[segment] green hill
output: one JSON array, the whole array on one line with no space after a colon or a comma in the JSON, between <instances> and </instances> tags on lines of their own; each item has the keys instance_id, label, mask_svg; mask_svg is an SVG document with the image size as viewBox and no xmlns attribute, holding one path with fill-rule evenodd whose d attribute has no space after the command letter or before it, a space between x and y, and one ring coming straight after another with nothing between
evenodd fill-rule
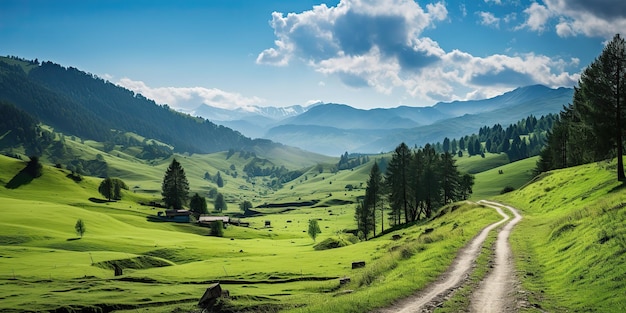
<instances>
[{"instance_id":1,"label":"green hill","mask_svg":"<svg viewBox=\"0 0 626 313\"><path fill-rule=\"evenodd\" d=\"M410 293L436 278L452 260L457 250L467 242L485 225L499 218L495 212L470 204L446 208L439 218L371 240L336 249L316 251L305 230L308 219L318 219L323 232L317 239L339 238L345 242L355 241L343 230L353 228L353 208L344 201L355 194L339 194L324 198L316 206L294 207L246 220L252 224L248 228L231 226L226 229L224 238L208 237L208 229L188 224L153 222L148 218L158 210L137 203L153 199L153 195L142 192L125 191L121 201L106 203L96 191L101 179L85 177L79 181L72 179L68 170L44 166L43 175L14 189L0 188L0 200L3 215L0 225L0 311L27 310L132 310L149 307L152 311L192 310L209 282L222 281L233 297L229 305L250 310L307 307L313 312L346 311L351 307L367 310L390 303L393 299ZM308 172L310 185L300 192L300 197L327 195L326 186L358 181L369 168L365 165L359 168L337 172ZM4 186L15 177L25 165L23 161L0 156L0 184ZM199 168L210 158L226 158L225 153L212 156L181 158L181 163L188 168ZM83 219L87 230L80 240L73 230L77 219ZM351 270L351 262L361 260L368 264L365 269ZM113 263L125 268L122 277L113 277ZM340 286L337 277L352 276L351 284ZM281 193L291 189L287 187L266 199L280 199ZM151 165L136 165L137 173ZM340 297L348 289L354 292L348 297ZM239 162L234 154L227 162ZM262 226L270 219L272 228ZM420 274L407 276L406 271ZM294 182L296 192L301 187Z\"/></svg>"},{"instance_id":2,"label":"green hill","mask_svg":"<svg viewBox=\"0 0 626 313\"><path fill-rule=\"evenodd\" d=\"M600 162L567 169L553 171L541 175L519 190L497 198L522 210L524 218L516 227L510 239L513 247L518 274L525 289L529 290L531 303L543 311L556 312L624 312L626 308L626 222L626 194L623 184L615 180L615 162Z\"/></svg>"}]
</instances>

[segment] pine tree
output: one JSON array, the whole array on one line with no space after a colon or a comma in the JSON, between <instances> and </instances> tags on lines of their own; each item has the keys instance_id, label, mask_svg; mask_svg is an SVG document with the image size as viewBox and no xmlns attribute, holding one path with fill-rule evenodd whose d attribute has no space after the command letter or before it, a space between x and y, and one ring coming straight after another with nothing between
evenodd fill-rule
<instances>
[{"instance_id":1,"label":"pine tree","mask_svg":"<svg viewBox=\"0 0 626 313\"><path fill-rule=\"evenodd\" d=\"M367 182L366 192L365 197L364 204L367 208L367 212L372 215L372 220L374 236L376 236L376 213L377 207L380 203L382 199L382 189L383 187L382 176L377 163L375 162L371 169L369 179ZM384 224L382 218L381 219L381 224ZM381 217L383 214L381 206Z\"/></svg>"},{"instance_id":2,"label":"pine tree","mask_svg":"<svg viewBox=\"0 0 626 313\"><path fill-rule=\"evenodd\" d=\"M578 88L574 91L580 94L580 101L573 103L584 111L583 118L586 124L590 126L596 140L592 141L595 145L595 150L597 154L597 159L605 158L614 152L618 162L617 171L617 178L621 181L626 179L622 158L623 154L623 128L625 115L623 102L626 97L626 43L618 33L605 47L600 56L585 69L581 75Z\"/></svg>"},{"instance_id":3,"label":"pine tree","mask_svg":"<svg viewBox=\"0 0 626 313\"><path fill-rule=\"evenodd\" d=\"M189 191L189 185L184 170L179 162L175 159L173 159L165 174L162 185L162 194L164 203L167 208L178 209L182 209L186 203Z\"/></svg>"},{"instance_id":4,"label":"pine tree","mask_svg":"<svg viewBox=\"0 0 626 313\"><path fill-rule=\"evenodd\" d=\"M389 191L389 199L392 210L396 219L394 223L399 224L402 213L404 214L405 220L405 224L409 222L409 188L409 165L411 161L411 152L405 143L401 143L395 150L393 155L387 166L386 177L387 186Z\"/></svg>"},{"instance_id":5,"label":"pine tree","mask_svg":"<svg viewBox=\"0 0 626 313\"><path fill-rule=\"evenodd\" d=\"M456 162L452 155L448 153L444 153L441 158L441 187L443 191L443 203L446 204L455 201L459 200L461 198L460 181L459 181L461 177L459 172L455 163Z\"/></svg>"}]
</instances>

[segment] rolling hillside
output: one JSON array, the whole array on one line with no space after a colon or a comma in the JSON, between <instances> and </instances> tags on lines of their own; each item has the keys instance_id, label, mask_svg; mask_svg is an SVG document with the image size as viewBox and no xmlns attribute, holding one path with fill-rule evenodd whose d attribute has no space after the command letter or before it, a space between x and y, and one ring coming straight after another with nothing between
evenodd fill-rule
<instances>
[{"instance_id":1,"label":"rolling hillside","mask_svg":"<svg viewBox=\"0 0 626 313\"><path fill-rule=\"evenodd\" d=\"M18 59L0 58L0 99L10 102L44 123L66 134L103 142L112 140L114 136L111 130L135 133L151 139L155 139L173 146L177 152L205 153L253 147L256 143L252 140L231 129L214 124L206 120L175 112L165 105L158 105L142 96L72 67L67 68L50 62L36 63Z\"/></svg>"},{"instance_id":2,"label":"rolling hillside","mask_svg":"<svg viewBox=\"0 0 626 313\"><path fill-rule=\"evenodd\" d=\"M496 198L511 204L521 210L524 217L513 233L511 238L518 274L524 288L530 292L529 298L534 306L548 312L623 312L626 307L626 231L623 226L626 221L626 191L623 184L615 179L615 161L596 163L545 173L518 191Z\"/></svg>"}]
</instances>

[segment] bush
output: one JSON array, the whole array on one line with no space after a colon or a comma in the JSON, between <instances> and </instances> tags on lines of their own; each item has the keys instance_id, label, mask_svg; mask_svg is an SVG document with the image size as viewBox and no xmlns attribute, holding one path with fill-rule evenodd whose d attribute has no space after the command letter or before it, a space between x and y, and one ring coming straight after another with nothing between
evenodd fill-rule
<instances>
[{"instance_id":1,"label":"bush","mask_svg":"<svg viewBox=\"0 0 626 313\"><path fill-rule=\"evenodd\" d=\"M220 219L220 221L216 221L211 223L211 229L210 234L211 236L222 237L224 236L224 230L223 223Z\"/></svg>"},{"instance_id":2,"label":"bush","mask_svg":"<svg viewBox=\"0 0 626 313\"><path fill-rule=\"evenodd\" d=\"M505 186L507 187L504 187L500 193L501 194L503 194L511 192L515 190L516 189L510 186Z\"/></svg>"},{"instance_id":3,"label":"bush","mask_svg":"<svg viewBox=\"0 0 626 313\"><path fill-rule=\"evenodd\" d=\"M338 248L350 245L352 244L355 236L351 235L352 238L334 237L330 237L315 245L314 244L314 249L317 250L324 250Z\"/></svg>"}]
</instances>

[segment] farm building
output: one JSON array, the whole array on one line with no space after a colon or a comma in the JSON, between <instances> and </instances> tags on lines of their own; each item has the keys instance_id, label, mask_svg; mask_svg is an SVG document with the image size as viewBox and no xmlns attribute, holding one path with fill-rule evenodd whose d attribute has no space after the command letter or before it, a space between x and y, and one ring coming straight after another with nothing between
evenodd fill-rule
<instances>
[{"instance_id":1,"label":"farm building","mask_svg":"<svg viewBox=\"0 0 626 313\"><path fill-rule=\"evenodd\" d=\"M246 222L242 222L238 219L232 219L228 216L208 216L204 215L199 217L198 222L199 226L209 226L212 222L221 221L222 221L224 225L232 225L248 227L250 223Z\"/></svg>"},{"instance_id":2,"label":"farm building","mask_svg":"<svg viewBox=\"0 0 626 313\"><path fill-rule=\"evenodd\" d=\"M220 221L221 221L225 224L231 223L230 222L230 217L228 216L200 216L198 219L198 223L202 223L209 224L213 222Z\"/></svg>"},{"instance_id":3,"label":"farm building","mask_svg":"<svg viewBox=\"0 0 626 313\"><path fill-rule=\"evenodd\" d=\"M187 210L165 210L167 211L162 211L158 212L158 215L159 219L166 221L174 222L189 223L190 221L191 212Z\"/></svg>"}]
</instances>

